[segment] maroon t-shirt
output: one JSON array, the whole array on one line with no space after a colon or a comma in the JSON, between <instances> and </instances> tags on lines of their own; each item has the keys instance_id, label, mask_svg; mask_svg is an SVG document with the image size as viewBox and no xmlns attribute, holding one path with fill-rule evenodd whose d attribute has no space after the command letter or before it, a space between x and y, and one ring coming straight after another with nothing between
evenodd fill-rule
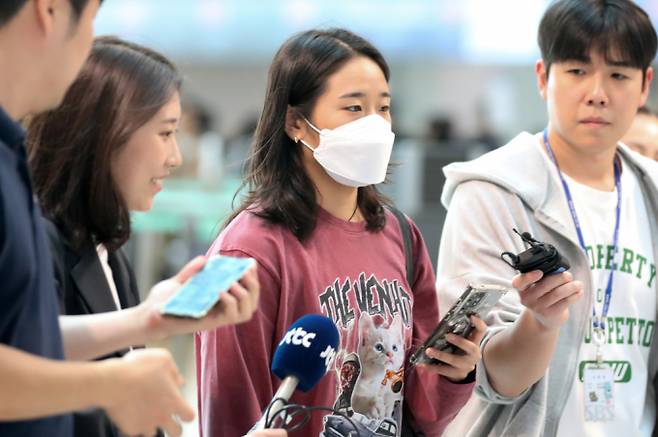
<instances>
[{"instance_id":1,"label":"maroon t-shirt","mask_svg":"<svg viewBox=\"0 0 658 437\"><path fill-rule=\"evenodd\" d=\"M341 345L333 365L326 376L309 393L295 392L290 402L311 406L329 406L349 415L359 428L361 436L400 436L403 411L410 415L411 423L428 436L438 436L471 395L473 384L455 384L442 377L408 366L408 357L438 324L439 316L435 278L424 242L417 227L410 221L414 263L413 285L407 282L402 234L395 216L387 210L385 228L377 233L365 230L365 222L349 222L339 219L320 208L316 228L303 244L283 226L271 224L249 212L243 212L225 229L207 253L251 257L257 259L261 293L259 307L252 320L246 323L199 334L196 339L197 372L201 432L204 437L230 437L244 435L259 418L276 391L280 381L270 372L271 356L290 325L301 316L310 313L321 313L331 318L339 329ZM290 436L347 435L354 428L342 418L329 412L316 412L307 426Z\"/></svg>"}]
</instances>

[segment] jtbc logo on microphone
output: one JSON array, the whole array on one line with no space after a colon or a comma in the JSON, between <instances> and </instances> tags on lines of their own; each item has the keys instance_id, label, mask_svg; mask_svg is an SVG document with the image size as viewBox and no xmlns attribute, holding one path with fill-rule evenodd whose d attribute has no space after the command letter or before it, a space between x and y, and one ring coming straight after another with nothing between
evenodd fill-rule
<instances>
[{"instance_id":1,"label":"jtbc logo on microphone","mask_svg":"<svg viewBox=\"0 0 658 437\"><path fill-rule=\"evenodd\" d=\"M279 345L288 344L298 345L302 345L303 347L308 348L311 346L311 340L316 337L316 333L307 333L302 327L298 327L287 332L285 336L282 340Z\"/></svg>"},{"instance_id":2,"label":"jtbc logo on microphone","mask_svg":"<svg viewBox=\"0 0 658 437\"><path fill-rule=\"evenodd\" d=\"M326 349L320 355L320 357L325 359L325 366L328 370L332 361L335 358L336 352L332 347L328 345Z\"/></svg>"},{"instance_id":3,"label":"jtbc logo on microphone","mask_svg":"<svg viewBox=\"0 0 658 437\"><path fill-rule=\"evenodd\" d=\"M312 341L316 336L316 333L312 333L306 332L302 327L298 327L287 332L285 336L281 341L279 345L280 346L284 344L291 344L298 346L302 346L305 348L310 348ZM328 368L335 357L336 353L335 349L329 345L320 355L320 358L324 359L326 367Z\"/></svg>"}]
</instances>

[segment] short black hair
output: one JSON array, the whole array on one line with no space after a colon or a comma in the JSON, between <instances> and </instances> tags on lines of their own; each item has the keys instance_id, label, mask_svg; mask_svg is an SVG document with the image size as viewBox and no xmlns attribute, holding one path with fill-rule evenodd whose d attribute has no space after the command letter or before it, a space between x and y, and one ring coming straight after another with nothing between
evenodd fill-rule
<instances>
[{"instance_id":1,"label":"short black hair","mask_svg":"<svg viewBox=\"0 0 658 437\"><path fill-rule=\"evenodd\" d=\"M1 27L10 21L22 8L29 0L0 0L0 27ZM78 20L86 5L88 4L89 0L69 0L73 9L75 19Z\"/></svg>"},{"instance_id":2,"label":"short black hair","mask_svg":"<svg viewBox=\"0 0 658 437\"><path fill-rule=\"evenodd\" d=\"M592 48L599 50L607 63L620 63L646 71L655 57L658 43L655 30L647 13L631 0L557 0L552 3L543 15L538 32L538 41L542 57L546 65L546 75L553 63L571 60L588 62L590 58L589 53Z\"/></svg>"}]
</instances>

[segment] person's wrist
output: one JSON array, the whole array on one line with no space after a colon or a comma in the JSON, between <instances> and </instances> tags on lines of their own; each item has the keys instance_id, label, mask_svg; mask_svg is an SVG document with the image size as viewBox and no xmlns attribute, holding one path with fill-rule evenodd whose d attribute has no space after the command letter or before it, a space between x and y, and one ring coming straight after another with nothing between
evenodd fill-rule
<instances>
[{"instance_id":1,"label":"person's wrist","mask_svg":"<svg viewBox=\"0 0 658 437\"><path fill-rule=\"evenodd\" d=\"M163 340L168 337L161 323L163 317L159 309L155 307L147 300L137 306L128 310L133 312L130 316L132 324L134 322L134 334L135 344L141 345L158 342Z\"/></svg>"},{"instance_id":2,"label":"person's wrist","mask_svg":"<svg viewBox=\"0 0 658 437\"><path fill-rule=\"evenodd\" d=\"M107 410L113 408L116 403L117 397L117 390L122 390L121 369L121 359L117 358L114 358L91 363L93 371L92 380L93 382L92 387L96 388L89 391L94 398L94 404L103 409Z\"/></svg>"},{"instance_id":3,"label":"person's wrist","mask_svg":"<svg viewBox=\"0 0 658 437\"><path fill-rule=\"evenodd\" d=\"M476 367L471 371L463 378L459 379L455 379L447 377L446 377L451 383L456 384L469 384L475 382L476 378L476 373L477 367Z\"/></svg>"},{"instance_id":4,"label":"person's wrist","mask_svg":"<svg viewBox=\"0 0 658 437\"><path fill-rule=\"evenodd\" d=\"M526 324L527 324L526 328L530 327L536 335L545 336L551 336L558 332L561 326L561 323L551 323L543 317L538 313L530 309L526 309Z\"/></svg>"}]
</instances>

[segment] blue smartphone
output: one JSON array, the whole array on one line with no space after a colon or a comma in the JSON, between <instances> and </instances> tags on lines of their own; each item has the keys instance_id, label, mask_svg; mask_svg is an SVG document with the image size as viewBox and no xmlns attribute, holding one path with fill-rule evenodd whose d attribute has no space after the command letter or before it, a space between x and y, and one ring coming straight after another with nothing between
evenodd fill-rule
<instances>
[{"instance_id":1,"label":"blue smartphone","mask_svg":"<svg viewBox=\"0 0 658 437\"><path fill-rule=\"evenodd\" d=\"M219 300L222 293L226 292L234 282L238 281L246 272L250 268L255 265L255 260L251 258L243 258L227 256L213 256L207 262L203 269L190 278L166 303L160 312L166 315L199 319L205 316Z\"/></svg>"}]
</instances>

